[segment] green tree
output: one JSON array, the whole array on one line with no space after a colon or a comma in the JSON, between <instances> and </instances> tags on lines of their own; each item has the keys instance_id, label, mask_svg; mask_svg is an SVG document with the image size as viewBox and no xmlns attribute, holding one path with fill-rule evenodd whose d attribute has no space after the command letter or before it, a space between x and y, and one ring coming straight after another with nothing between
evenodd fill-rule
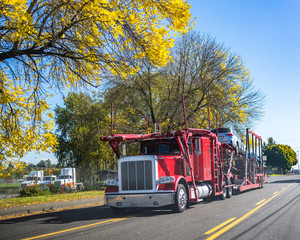
<instances>
[{"instance_id":1,"label":"green tree","mask_svg":"<svg viewBox=\"0 0 300 240\"><path fill-rule=\"evenodd\" d=\"M55 110L56 116L57 132L56 132L59 144L58 150L55 153L58 158L59 163L63 164L66 160L68 166L74 166L88 169L96 166L96 168L104 169L115 168L115 162L112 162L113 158L112 152L109 146L100 141L100 137L109 133L109 116L110 108L105 106L102 102L102 100L95 96L90 96L83 93L70 93L67 98L64 99L64 107L57 106Z\"/></svg>"},{"instance_id":2,"label":"green tree","mask_svg":"<svg viewBox=\"0 0 300 240\"><path fill-rule=\"evenodd\" d=\"M267 144L266 142L263 142L262 147L263 154L265 155L265 150L267 146L271 146L276 144L275 140L271 137L270 136L267 140Z\"/></svg>"},{"instance_id":3,"label":"green tree","mask_svg":"<svg viewBox=\"0 0 300 240\"><path fill-rule=\"evenodd\" d=\"M39 161L41 162L37 163L37 167L41 168L45 168L46 167L46 163L45 160L41 160Z\"/></svg>"},{"instance_id":4,"label":"green tree","mask_svg":"<svg viewBox=\"0 0 300 240\"><path fill-rule=\"evenodd\" d=\"M264 97L259 90L255 90L248 71L244 66L241 59L237 55L232 53L221 44L217 43L212 37L195 32L191 32L183 36L177 40L175 46L172 50L172 57L173 61L163 68L156 68L146 61L134 63L136 64L142 64L141 70L135 75L130 77L125 81L121 78L115 77L111 79L111 88L107 91L106 100L114 102L116 112L116 116L122 127L121 131L135 131L138 129L145 129L145 115L149 115L149 119L152 124L161 120L163 127L167 130L171 130L181 128L184 124L181 96L184 96L189 126L194 127L207 128L208 124L207 119L207 107L210 106L212 114L211 121L215 120L215 115L219 116L219 126L226 125L234 126L237 128L242 128L250 124L261 117Z\"/></svg>"},{"instance_id":5,"label":"green tree","mask_svg":"<svg viewBox=\"0 0 300 240\"><path fill-rule=\"evenodd\" d=\"M267 145L270 146L275 145L276 144L275 140L271 137L267 139Z\"/></svg>"},{"instance_id":6,"label":"green tree","mask_svg":"<svg viewBox=\"0 0 300 240\"><path fill-rule=\"evenodd\" d=\"M50 159L46 159L48 160L45 160L45 167L49 169L52 168L52 164Z\"/></svg>"},{"instance_id":7,"label":"green tree","mask_svg":"<svg viewBox=\"0 0 300 240\"><path fill-rule=\"evenodd\" d=\"M285 171L289 171L293 165L295 165L297 162L296 154L291 147L287 145L278 144L274 144L272 145L268 145L265 149L263 154L267 156L267 160L266 165L277 169L278 173L279 172L283 171L285 174Z\"/></svg>"}]
</instances>

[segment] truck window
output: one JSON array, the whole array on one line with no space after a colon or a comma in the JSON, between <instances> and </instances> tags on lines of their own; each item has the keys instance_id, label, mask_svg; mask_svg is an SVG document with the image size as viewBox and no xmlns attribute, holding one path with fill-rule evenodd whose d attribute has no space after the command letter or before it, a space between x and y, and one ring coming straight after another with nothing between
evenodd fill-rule
<instances>
[{"instance_id":1,"label":"truck window","mask_svg":"<svg viewBox=\"0 0 300 240\"><path fill-rule=\"evenodd\" d=\"M180 149L176 140L177 139L155 139L157 140L153 140L143 141L141 143L141 154L144 155L176 155L180 154Z\"/></svg>"},{"instance_id":2,"label":"truck window","mask_svg":"<svg viewBox=\"0 0 300 240\"><path fill-rule=\"evenodd\" d=\"M197 156L201 155L201 144L200 139L195 139L196 151L195 152Z\"/></svg>"}]
</instances>

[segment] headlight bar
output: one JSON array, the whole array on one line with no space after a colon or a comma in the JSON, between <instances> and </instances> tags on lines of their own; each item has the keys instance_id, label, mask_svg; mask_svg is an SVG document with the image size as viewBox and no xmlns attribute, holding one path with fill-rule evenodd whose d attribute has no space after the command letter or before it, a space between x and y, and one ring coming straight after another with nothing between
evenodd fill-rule
<instances>
[{"instance_id":1,"label":"headlight bar","mask_svg":"<svg viewBox=\"0 0 300 240\"><path fill-rule=\"evenodd\" d=\"M173 176L166 176L162 177L158 180L158 184L166 184L175 182L175 177Z\"/></svg>"},{"instance_id":2,"label":"headlight bar","mask_svg":"<svg viewBox=\"0 0 300 240\"><path fill-rule=\"evenodd\" d=\"M119 186L119 182L118 179L108 179L106 180L105 181L105 185L110 186Z\"/></svg>"}]
</instances>

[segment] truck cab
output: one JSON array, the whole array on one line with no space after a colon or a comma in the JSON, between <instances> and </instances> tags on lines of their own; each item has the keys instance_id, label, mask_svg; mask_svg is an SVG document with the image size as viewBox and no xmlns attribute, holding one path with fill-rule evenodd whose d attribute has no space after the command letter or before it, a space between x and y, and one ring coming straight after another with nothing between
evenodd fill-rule
<instances>
[{"instance_id":1,"label":"truck cab","mask_svg":"<svg viewBox=\"0 0 300 240\"><path fill-rule=\"evenodd\" d=\"M57 180L57 176L55 175L52 175L48 176L44 176L43 181L39 184L43 187L47 187L46 186L48 187L52 184Z\"/></svg>"},{"instance_id":2,"label":"truck cab","mask_svg":"<svg viewBox=\"0 0 300 240\"><path fill-rule=\"evenodd\" d=\"M218 195L222 190L219 183L215 183L215 178L213 178L213 147L222 146L216 140L216 135L206 130L182 131L163 134L153 134L148 137L142 136L118 136L107 138L119 158L118 163L118 179L108 179L106 182L107 187L105 192L106 200L106 204L110 206L113 211L119 211L122 209L138 207L158 207L170 205L174 211L179 212L184 211L189 202L197 202L210 196L214 190ZM127 153L123 151L122 155L117 147L121 146L118 139L124 141L129 140L133 140L139 145L135 147L135 152L131 150ZM123 149L128 149L127 144ZM217 189L215 185L219 185Z\"/></svg>"},{"instance_id":3,"label":"truck cab","mask_svg":"<svg viewBox=\"0 0 300 240\"><path fill-rule=\"evenodd\" d=\"M35 185L39 185L43 180L44 172L42 171L31 171L29 175L26 177L26 181L21 182L20 187L20 189L24 189L26 187Z\"/></svg>"},{"instance_id":4,"label":"truck cab","mask_svg":"<svg viewBox=\"0 0 300 240\"><path fill-rule=\"evenodd\" d=\"M72 189L77 190L75 191L84 189L83 188L83 184L81 183L77 183L76 180L76 169L74 168L62 168L61 171L61 173L56 181L54 181L54 185L57 187L63 188L62 189L63 191L68 192Z\"/></svg>"}]
</instances>

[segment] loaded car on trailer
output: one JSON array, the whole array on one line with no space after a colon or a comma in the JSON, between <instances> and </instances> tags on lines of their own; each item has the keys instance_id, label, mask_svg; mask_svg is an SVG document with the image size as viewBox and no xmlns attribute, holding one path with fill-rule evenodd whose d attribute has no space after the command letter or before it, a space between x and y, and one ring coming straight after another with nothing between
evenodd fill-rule
<instances>
[{"instance_id":1,"label":"loaded car on trailer","mask_svg":"<svg viewBox=\"0 0 300 240\"><path fill-rule=\"evenodd\" d=\"M245 151L245 145L237 133L231 128L216 128L218 129L214 129L210 132L217 134L218 138L218 141L222 142L220 143L225 143L230 145L234 148L237 153L241 153Z\"/></svg>"}]
</instances>

